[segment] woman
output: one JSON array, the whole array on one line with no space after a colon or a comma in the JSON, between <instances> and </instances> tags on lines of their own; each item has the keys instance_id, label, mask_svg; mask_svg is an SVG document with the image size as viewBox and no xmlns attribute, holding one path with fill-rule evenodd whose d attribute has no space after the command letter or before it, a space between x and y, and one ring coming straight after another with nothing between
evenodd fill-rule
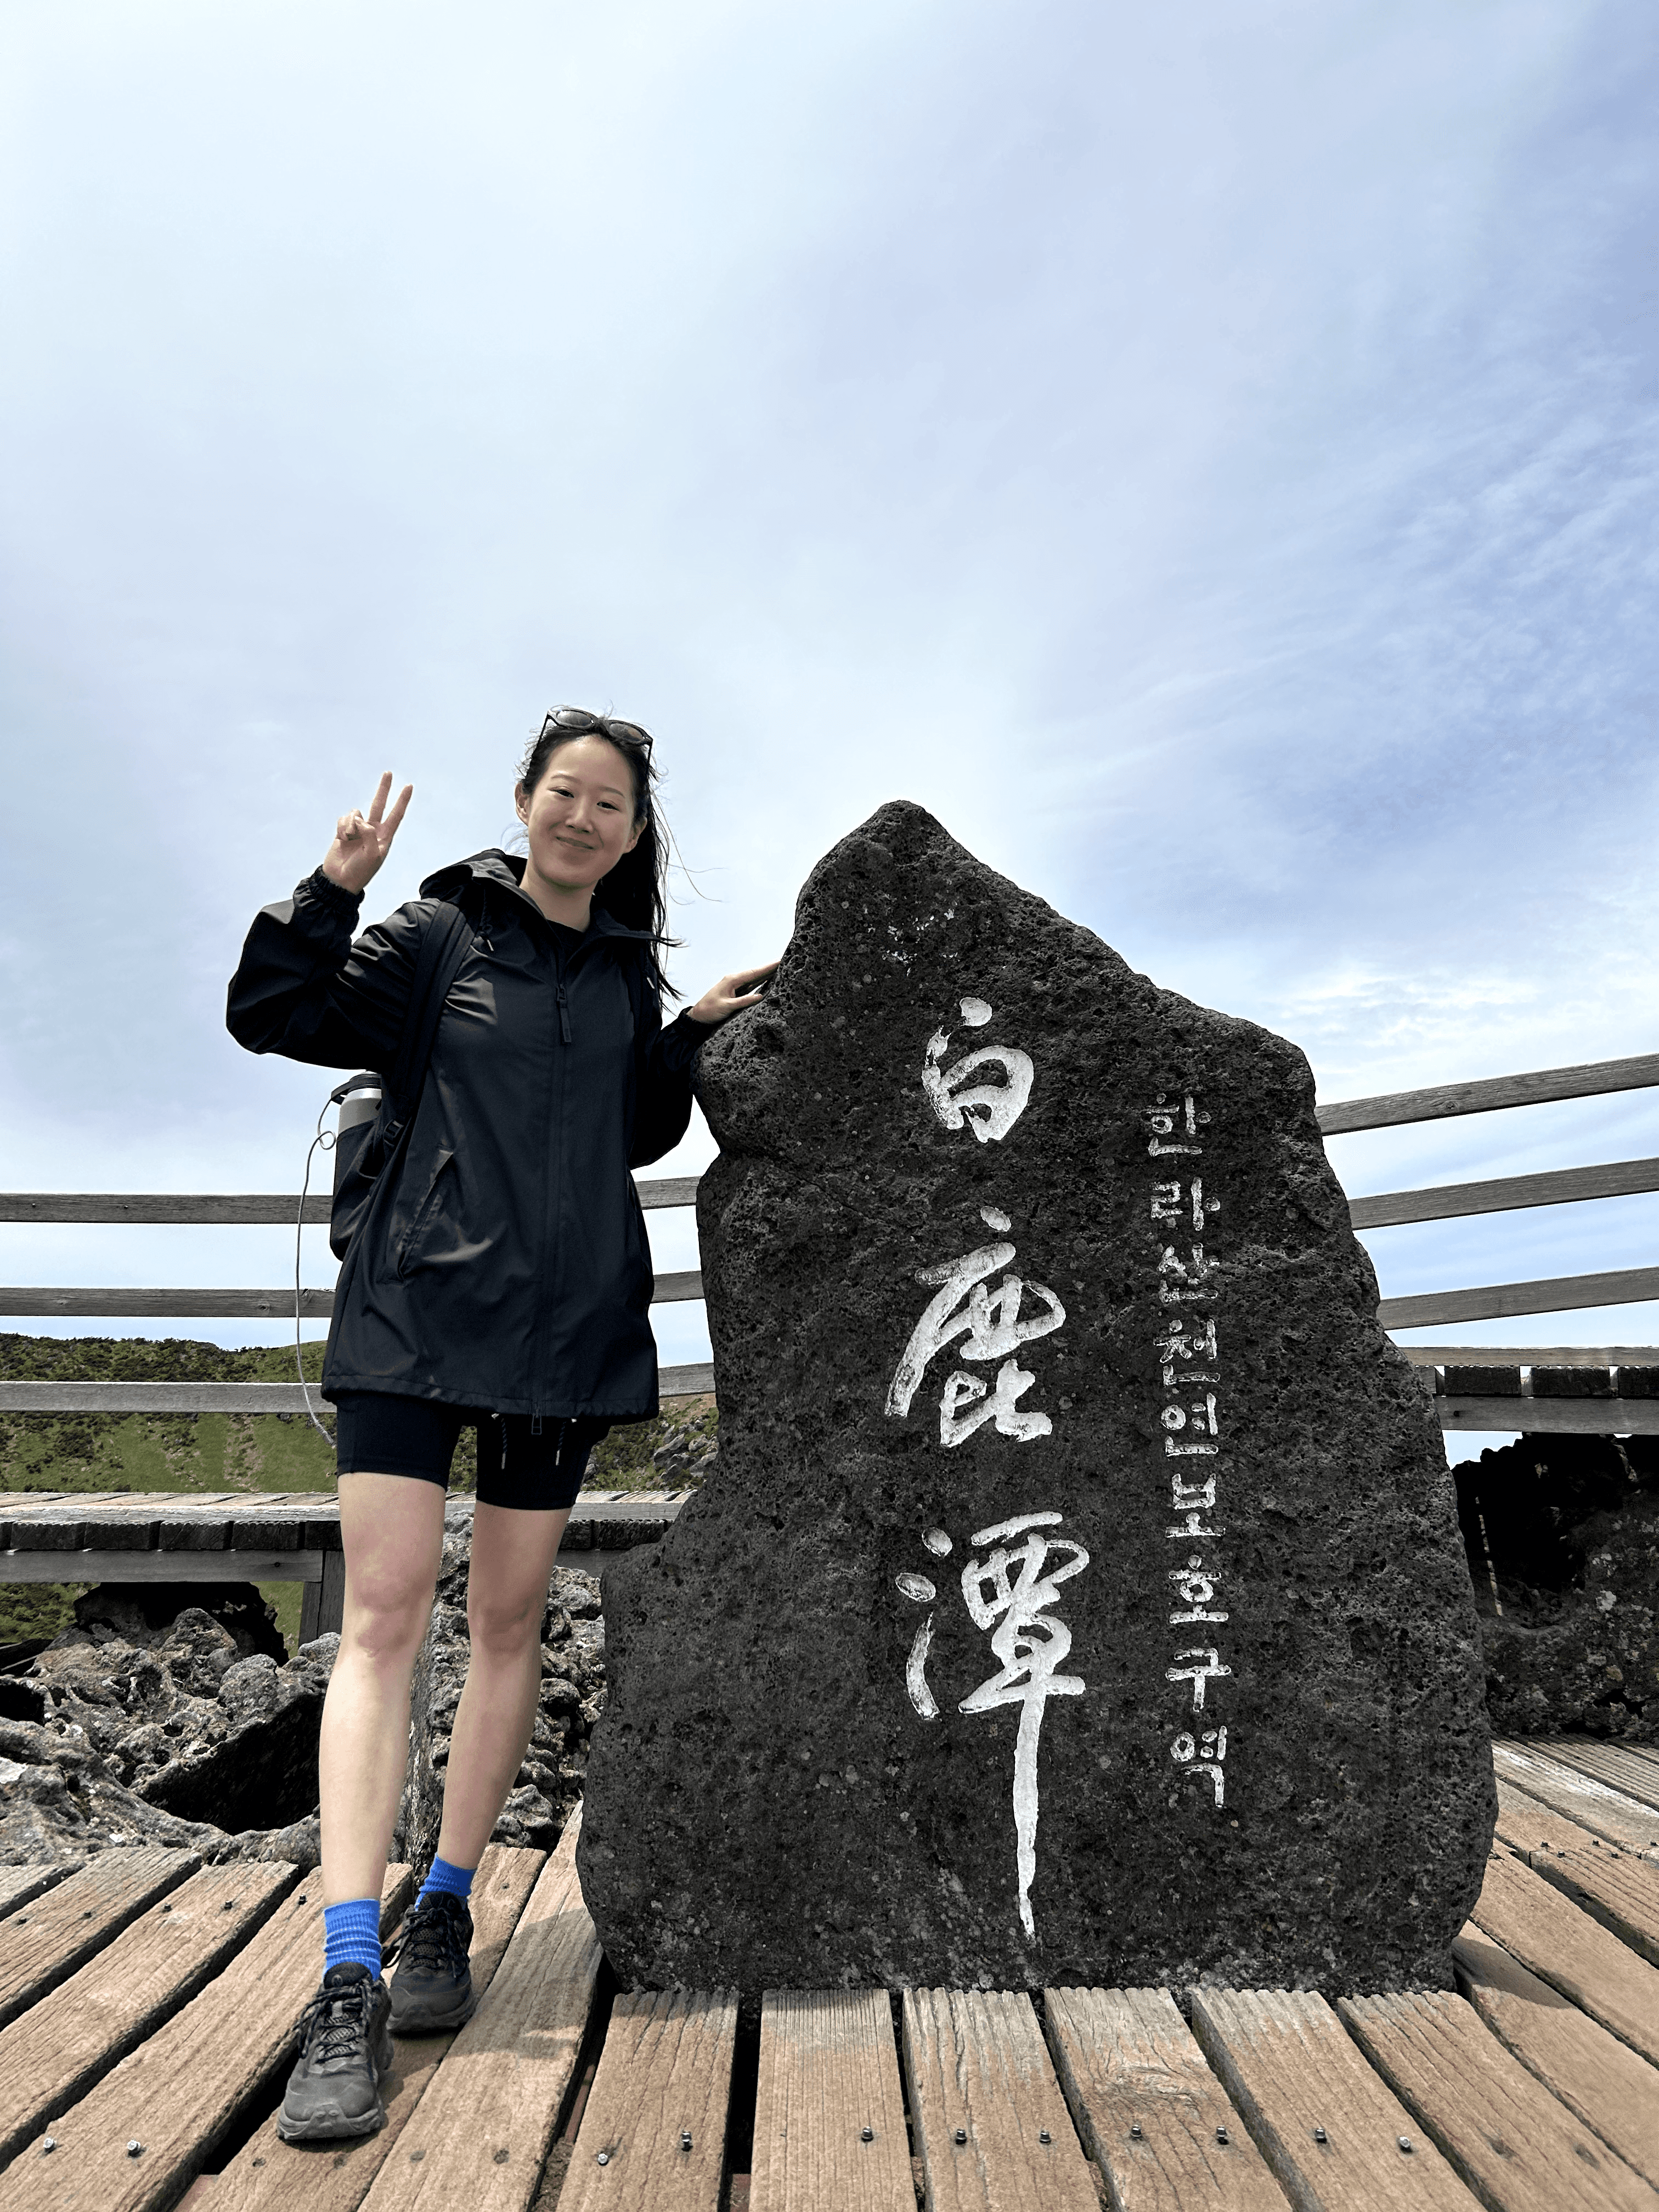
<instances>
[{"instance_id":1,"label":"woman","mask_svg":"<svg viewBox=\"0 0 1659 2212\"><path fill-rule=\"evenodd\" d=\"M402 1035L423 927L441 900L456 904L474 934L445 1003L416 1110L380 1176L342 1267L321 1385L336 1407L345 1591L343 1630L323 1717L319 1757L325 1948L322 1987L305 2012L279 2126L289 2141L366 2135L385 2124L379 2084L391 2062L391 2034L453 2027L471 2012L470 1880L524 1758L538 1708L541 1625L554 1559L591 1446L613 1422L647 1419L658 1409L650 1253L629 1170L663 1156L688 1127L692 1057L710 1029L753 1003L773 963L724 978L665 1029L660 1019L667 848L653 805L652 739L639 726L564 707L549 716L522 765L514 799L529 849L522 860L493 849L441 871L387 921L351 939L363 889L382 865L413 793L407 786L388 812L389 774L368 811L343 817L319 871L256 919L229 993L228 1027L244 1047L330 1066L390 1067ZM437 1857L402 1933L391 1991L382 1980L378 1905L407 1756L411 1674L434 1600L450 1461L461 1427L477 1426L479 1470L469 1582L470 1668L453 1726Z\"/></svg>"}]
</instances>

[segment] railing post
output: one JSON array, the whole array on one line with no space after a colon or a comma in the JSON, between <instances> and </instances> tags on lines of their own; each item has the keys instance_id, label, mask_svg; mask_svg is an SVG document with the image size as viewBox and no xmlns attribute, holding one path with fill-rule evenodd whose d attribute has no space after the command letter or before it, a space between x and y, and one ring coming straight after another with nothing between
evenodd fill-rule
<instances>
[{"instance_id":1,"label":"railing post","mask_svg":"<svg viewBox=\"0 0 1659 2212\"><path fill-rule=\"evenodd\" d=\"M323 1577L319 1584L307 1584L302 1620L312 1602L312 1591L316 1590L317 1619L309 1638L342 1632L345 1581L343 1551L330 1548L323 1553Z\"/></svg>"}]
</instances>

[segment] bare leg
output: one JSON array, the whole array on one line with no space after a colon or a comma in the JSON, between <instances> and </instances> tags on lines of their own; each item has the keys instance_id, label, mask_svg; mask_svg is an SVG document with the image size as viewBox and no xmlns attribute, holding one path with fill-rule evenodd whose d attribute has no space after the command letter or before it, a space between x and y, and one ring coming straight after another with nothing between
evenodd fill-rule
<instances>
[{"instance_id":1,"label":"bare leg","mask_svg":"<svg viewBox=\"0 0 1659 2212\"><path fill-rule=\"evenodd\" d=\"M341 1477L338 1486L346 1578L342 1636L324 1708L319 1753L324 1895L329 1904L380 1895L408 1759L410 1687L414 1666L428 1621L441 1552L445 1490L437 1483L398 1476L356 1472Z\"/></svg>"},{"instance_id":2,"label":"bare leg","mask_svg":"<svg viewBox=\"0 0 1659 2212\"><path fill-rule=\"evenodd\" d=\"M475 1507L468 1602L471 1653L466 1680L453 1724L437 1853L453 1866L476 1868L522 1762L536 1718L540 1678L540 1631L556 1556L568 1514L495 1507L481 1502Z\"/></svg>"}]
</instances>

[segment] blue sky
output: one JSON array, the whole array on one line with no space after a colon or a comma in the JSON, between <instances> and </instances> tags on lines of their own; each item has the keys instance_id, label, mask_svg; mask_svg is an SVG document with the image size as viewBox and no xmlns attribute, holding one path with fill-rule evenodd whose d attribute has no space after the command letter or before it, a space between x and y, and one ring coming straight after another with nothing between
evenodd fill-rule
<instances>
[{"instance_id":1,"label":"blue sky","mask_svg":"<svg viewBox=\"0 0 1659 2212\"><path fill-rule=\"evenodd\" d=\"M781 945L796 886L822 851L885 798L906 795L1162 982L1295 1036L1331 1097L1654 1048L1654 236L1659 23L1634 0L1197 0L1176 10L1078 0L559 3L447 0L92 0L12 9L0 29L0 247L9 309L0 386L9 498L0 524L0 702L7 783L0 1107L12 1188L292 1188L320 1090L314 1074L241 1055L222 1032L222 988L250 912L313 866L332 818L389 765L417 786L380 903L507 828L514 760L546 703L610 704L659 731L675 830L706 893L679 909L688 986ZM1338 1140L1333 1156L1352 1192L1656 1152L1652 1093ZM1652 1262L1654 1198L1371 1234L1386 1292ZM11 1281L276 1282L287 1261L274 1232L0 1231ZM1486 1341L1651 1341L1651 1306L1448 1332ZM700 1309L662 1314L665 1357L697 1356ZM662 1264L689 1264L687 1219L658 1215Z\"/></svg>"}]
</instances>

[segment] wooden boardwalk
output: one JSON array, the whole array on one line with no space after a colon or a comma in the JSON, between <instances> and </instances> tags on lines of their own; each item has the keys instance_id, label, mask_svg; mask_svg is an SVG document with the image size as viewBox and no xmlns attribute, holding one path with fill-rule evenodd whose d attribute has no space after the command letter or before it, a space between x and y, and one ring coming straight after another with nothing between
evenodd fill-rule
<instances>
[{"instance_id":1,"label":"wooden boardwalk","mask_svg":"<svg viewBox=\"0 0 1659 2212\"><path fill-rule=\"evenodd\" d=\"M1577 1741L1498 1746L1499 1825L1484 1890L1455 1947L1458 1994L1389 1996L1200 1990L765 1992L757 2019L732 1990L619 1995L610 1980L574 1876L574 1822L553 1856L491 1846L475 1885L477 2014L459 2033L399 2043L383 2132L355 2144L287 2148L275 2132L290 2026L319 1973L321 1883L280 1864L201 1868L185 1852L108 1851L80 1872L0 1869L0 2212L1659 2212L1659 1752ZM410 1899L410 1871L392 1869L383 1905L388 1929Z\"/></svg>"},{"instance_id":2,"label":"wooden boardwalk","mask_svg":"<svg viewBox=\"0 0 1659 2212\"><path fill-rule=\"evenodd\" d=\"M87 1493L34 1492L0 1496L0 1583L297 1582L303 1583L301 1640L340 1629L345 1580L338 1504L335 1492L129 1492ZM586 1490L575 1500L559 1552L559 1563L596 1573L620 1551L659 1540L691 1493L684 1488L627 1491ZM474 1498L453 1495L446 1504L446 1523L452 1530L469 1528Z\"/></svg>"}]
</instances>

